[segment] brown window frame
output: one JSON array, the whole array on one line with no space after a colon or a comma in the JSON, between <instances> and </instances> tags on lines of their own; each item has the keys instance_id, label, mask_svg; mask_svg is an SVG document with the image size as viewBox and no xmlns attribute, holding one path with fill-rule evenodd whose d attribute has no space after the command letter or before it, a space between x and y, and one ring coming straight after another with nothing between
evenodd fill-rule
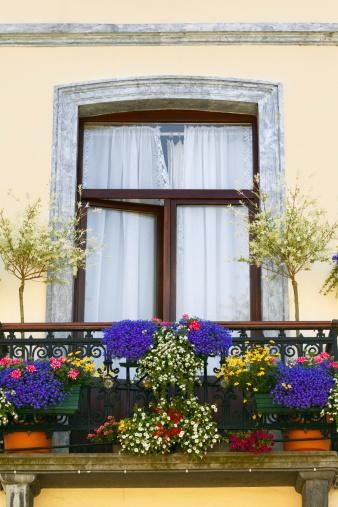
<instances>
[{"instance_id":1,"label":"brown window frame","mask_svg":"<svg viewBox=\"0 0 338 507\"><path fill-rule=\"evenodd\" d=\"M253 217L252 203L256 201L256 192L251 189L241 189L241 193L234 189L97 189L82 189L82 200L90 206L127 210L155 214L157 221L157 264L156 268L157 278L157 300L156 315L165 320L174 320L176 315L176 210L178 205L186 204L193 205L246 205L249 210L249 218ZM109 114L79 118L78 184L82 185L83 141L84 125L88 123L116 123L120 124L155 123L205 123L250 124L252 128L253 150L253 181L258 172L258 141L257 118L253 115L191 110L147 110ZM261 274L260 269L250 265L250 320L261 320L262 316L261 303ZM83 321L84 309L85 271L80 270L75 282L74 321ZM164 199L164 207L143 204L115 201L115 199ZM87 225L84 218L83 226Z\"/></svg>"}]
</instances>

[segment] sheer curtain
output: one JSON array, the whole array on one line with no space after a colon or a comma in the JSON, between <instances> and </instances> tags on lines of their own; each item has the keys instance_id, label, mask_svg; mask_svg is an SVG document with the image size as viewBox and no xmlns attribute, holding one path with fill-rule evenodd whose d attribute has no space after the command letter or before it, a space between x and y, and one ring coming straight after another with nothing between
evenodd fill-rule
<instances>
[{"instance_id":1,"label":"sheer curtain","mask_svg":"<svg viewBox=\"0 0 338 507\"><path fill-rule=\"evenodd\" d=\"M103 247L100 251L88 257L87 263L85 294L85 321L107 321L124 319L149 318L155 314L155 233L156 221L154 216L149 214L111 209L90 210L88 214L88 227ZM105 127L91 127L85 131L84 146L84 187L91 188L156 188L160 186L168 186L168 177L161 146L159 128L146 126L124 127Z\"/></svg>"},{"instance_id":2,"label":"sheer curtain","mask_svg":"<svg viewBox=\"0 0 338 507\"><path fill-rule=\"evenodd\" d=\"M240 256L248 254L248 239L243 223L247 210L243 208L235 210L225 206L200 205L195 206L183 205L178 207L177 220L177 243L176 306L177 318L186 313L213 320L249 320L249 267L235 260ZM251 131L245 127L186 126L184 134L184 143L169 141L168 154L169 178L174 188L250 188L252 184L252 176Z\"/></svg>"},{"instance_id":3,"label":"sheer curtain","mask_svg":"<svg viewBox=\"0 0 338 507\"><path fill-rule=\"evenodd\" d=\"M166 149L167 166L162 149L160 127L146 126L95 126L86 127L84 139L84 188L197 188L201 189L226 188L252 188L252 147L250 127L234 126L185 126L183 137L168 138ZM234 259L247 254L248 239L242 227L242 221L231 207L199 204L179 206L177 216L177 318L184 312L214 320L249 320L249 270L246 264L239 263ZM98 211L89 209L88 226L103 247L97 254L89 256L87 263L85 295L85 321L108 321L126 318L150 318L155 312L156 219L153 214L105 208Z\"/></svg>"}]
</instances>

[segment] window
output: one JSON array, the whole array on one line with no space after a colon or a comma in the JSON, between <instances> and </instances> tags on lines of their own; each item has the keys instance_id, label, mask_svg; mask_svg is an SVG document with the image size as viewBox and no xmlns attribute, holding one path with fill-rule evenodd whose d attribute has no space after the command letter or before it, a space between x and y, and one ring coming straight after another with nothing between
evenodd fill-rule
<instances>
[{"instance_id":1,"label":"window","mask_svg":"<svg viewBox=\"0 0 338 507\"><path fill-rule=\"evenodd\" d=\"M104 245L102 249L88 260L88 268L79 278L76 288L75 320L96 321L119 320L125 318L148 318L156 314L166 320L178 318L183 312L214 320L257 320L261 319L260 275L258 270L237 261L238 256L248 254L248 240L242 220L250 217L250 201L253 197L253 177L257 172L257 128L255 115L185 110L157 110L111 114L80 119L80 145L78 181L83 187L83 199L89 203L87 226ZM241 189L241 199L236 189Z\"/></svg>"}]
</instances>

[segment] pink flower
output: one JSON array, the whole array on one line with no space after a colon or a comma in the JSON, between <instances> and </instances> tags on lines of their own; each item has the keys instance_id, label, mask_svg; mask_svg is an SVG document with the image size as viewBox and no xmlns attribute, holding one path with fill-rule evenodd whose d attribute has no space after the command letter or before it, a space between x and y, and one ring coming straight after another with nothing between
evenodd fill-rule
<instances>
[{"instance_id":1,"label":"pink flower","mask_svg":"<svg viewBox=\"0 0 338 507\"><path fill-rule=\"evenodd\" d=\"M62 362L60 360L53 357L51 358L50 359L50 364L53 369L57 369L61 368Z\"/></svg>"},{"instance_id":2,"label":"pink flower","mask_svg":"<svg viewBox=\"0 0 338 507\"><path fill-rule=\"evenodd\" d=\"M1 359L0 362L0 366L4 366L7 367L10 363L11 365L11 359L6 357L5 357Z\"/></svg>"},{"instance_id":3,"label":"pink flower","mask_svg":"<svg viewBox=\"0 0 338 507\"><path fill-rule=\"evenodd\" d=\"M338 363L337 361L333 361L329 363L329 366L336 369L337 368L338 370Z\"/></svg>"},{"instance_id":4,"label":"pink flower","mask_svg":"<svg viewBox=\"0 0 338 507\"><path fill-rule=\"evenodd\" d=\"M330 358L330 356L329 354L325 352L321 352L321 353L314 357L313 360L316 364L318 364Z\"/></svg>"},{"instance_id":5,"label":"pink flower","mask_svg":"<svg viewBox=\"0 0 338 507\"><path fill-rule=\"evenodd\" d=\"M16 379L17 379L21 378L22 374L20 370L14 370L10 373L10 377Z\"/></svg>"},{"instance_id":6,"label":"pink flower","mask_svg":"<svg viewBox=\"0 0 338 507\"><path fill-rule=\"evenodd\" d=\"M298 359L297 357L297 363L306 363L308 361L306 357L302 356L301 355Z\"/></svg>"},{"instance_id":7,"label":"pink flower","mask_svg":"<svg viewBox=\"0 0 338 507\"><path fill-rule=\"evenodd\" d=\"M18 358L15 358L11 360L11 364L16 365L21 364L22 362L22 360Z\"/></svg>"},{"instance_id":8,"label":"pink flower","mask_svg":"<svg viewBox=\"0 0 338 507\"><path fill-rule=\"evenodd\" d=\"M318 355L313 358L314 363L318 364L324 361L324 359L319 356L321 355Z\"/></svg>"},{"instance_id":9,"label":"pink flower","mask_svg":"<svg viewBox=\"0 0 338 507\"><path fill-rule=\"evenodd\" d=\"M168 321L162 321L160 325L164 327L170 326L170 322Z\"/></svg>"},{"instance_id":10,"label":"pink flower","mask_svg":"<svg viewBox=\"0 0 338 507\"><path fill-rule=\"evenodd\" d=\"M26 371L30 373L34 373L36 371L36 367L33 365L27 365L25 368Z\"/></svg>"},{"instance_id":11,"label":"pink flower","mask_svg":"<svg viewBox=\"0 0 338 507\"><path fill-rule=\"evenodd\" d=\"M79 375L79 371L74 369L70 369L68 373L68 378L69 378L73 380L77 380L76 379Z\"/></svg>"},{"instance_id":12,"label":"pink flower","mask_svg":"<svg viewBox=\"0 0 338 507\"><path fill-rule=\"evenodd\" d=\"M184 319L188 319L189 317L189 315L185 313L183 314L182 315L183 320Z\"/></svg>"}]
</instances>

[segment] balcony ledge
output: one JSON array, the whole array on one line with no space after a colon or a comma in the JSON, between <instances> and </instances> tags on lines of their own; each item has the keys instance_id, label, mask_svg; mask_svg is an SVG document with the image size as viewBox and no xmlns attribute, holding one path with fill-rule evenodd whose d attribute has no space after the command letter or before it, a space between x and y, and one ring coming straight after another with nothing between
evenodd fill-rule
<instances>
[{"instance_id":1,"label":"balcony ledge","mask_svg":"<svg viewBox=\"0 0 338 507\"><path fill-rule=\"evenodd\" d=\"M5 454L0 457L0 473L2 477L9 474L12 476L30 474L36 477L41 488L56 487L60 488L121 487L188 487L293 486L298 490L299 481L309 478L328 481L329 486L334 485L338 472L338 457L336 452L312 452L275 452L258 456L247 453L219 452L211 452L201 461L189 460L187 456L179 453L167 456L133 456L110 453L100 454L29 454L25 455Z\"/></svg>"}]
</instances>

